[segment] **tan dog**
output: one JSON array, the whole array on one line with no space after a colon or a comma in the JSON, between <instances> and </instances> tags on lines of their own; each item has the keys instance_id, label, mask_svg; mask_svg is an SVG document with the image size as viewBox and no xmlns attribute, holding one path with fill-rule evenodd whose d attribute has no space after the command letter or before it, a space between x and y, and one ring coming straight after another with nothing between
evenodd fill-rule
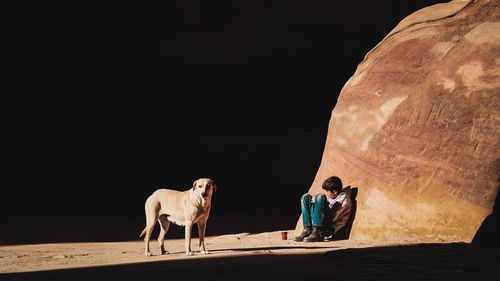
<instances>
[{"instance_id":1,"label":"tan dog","mask_svg":"<svg viewBox=\"0 0 500 281\"><path fill-rule=\"evenodd\" d=\"M197 222L199 233L199 243L201 254L207 254L205 247L204 240L207 218L208 220L211 204L211 198L213 193L217 188L213 180L206 178L202 178L195 181L192 188L186 191L178 191L166 189L157 189L145 202L146 226L139 237L142 237L145 233L145 256L153 256L149 249L149 241L157 219L160 224L161 230L158 239L160 246L161 254L168 254L164 247L164 238L171 222L181 226L185 226L185 249L186 255L193 255L191 248L191 232L193 224Z\"/></svg>"}]
</instances>

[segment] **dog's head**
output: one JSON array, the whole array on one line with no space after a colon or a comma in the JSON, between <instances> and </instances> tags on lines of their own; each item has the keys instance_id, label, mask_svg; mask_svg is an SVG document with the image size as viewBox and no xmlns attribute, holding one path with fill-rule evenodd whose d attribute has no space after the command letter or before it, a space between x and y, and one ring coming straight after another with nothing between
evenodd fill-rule
<instances>
[{"instance_id":1,"label":"dog's head","mask_svg":"<svg viewBox=\"0 0 500 281\"><path fill-rule=\"evenodd\" d=\"M200 194L203 198L211 197L213 192L217 191L217 187L214 181L210 179L206 178L202 178L197 180L193 183L193 185L192 190Z\"/></svg>"}]
</instances>

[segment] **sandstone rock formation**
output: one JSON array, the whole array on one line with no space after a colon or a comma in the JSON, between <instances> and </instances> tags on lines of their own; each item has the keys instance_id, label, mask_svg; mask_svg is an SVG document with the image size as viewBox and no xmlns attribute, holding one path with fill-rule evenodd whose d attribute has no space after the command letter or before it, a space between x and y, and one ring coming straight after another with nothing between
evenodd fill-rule
<instances>
[{"instance_id":1,"label":"sandstone rock formation","mask_svg":"<svg viewBox=\"0 0 500 281\"><path fill-rule=\"evenodd\" d=\"M492 212L500 181L500 0L478 0L474 1L453 1L424 8L407 17L373 49L366 56L342 90L337 103L332 113L322 162L309 192L314 193L320 192L323 180L332 175L340 176L345 184L358 187L358 207L350 238L378 240L432 237L455 241L470 241L486 216ZM302 228L301 217L297 224L297 230Z\"/></svg>"}]
</instances>

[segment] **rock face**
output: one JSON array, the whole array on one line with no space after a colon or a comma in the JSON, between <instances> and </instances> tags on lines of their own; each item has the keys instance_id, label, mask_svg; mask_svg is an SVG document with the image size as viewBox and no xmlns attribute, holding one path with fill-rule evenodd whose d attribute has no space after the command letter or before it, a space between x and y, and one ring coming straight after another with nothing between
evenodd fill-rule
<instances>
[{"instance_id":1,"label":"rock face","mask_svg":"<svg viewBox=\"0 0 500 281\"><path fill-rule=\"evenodd\" d=\"M500 181L500 0L480 0L476 1L453 1L424 8L407 17L366 56L342 90L332 114L322 162L309 192L320 193L322 181L332 175L340 176L345 185L358 186L357 211L350 237L357 239L384 240L418 237L439 238L456 241L471 241L483 220L492 211ZM297 224L297 231L303 227L301 217Z\"/></svg>"}]
</instances>

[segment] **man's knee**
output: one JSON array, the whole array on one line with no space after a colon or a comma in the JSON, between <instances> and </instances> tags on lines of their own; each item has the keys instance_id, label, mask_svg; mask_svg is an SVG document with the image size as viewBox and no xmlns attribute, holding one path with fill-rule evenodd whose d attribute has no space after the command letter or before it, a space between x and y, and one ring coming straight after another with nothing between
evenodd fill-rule
<instances>
[{"instance_id":1,"label":"man's knee","mask_svg":"<svg viewBox=\"0 0 500 281\"><path fill-rule=\"evenodd\" d=\"M326 195L321 193L319 194L317 194L315 198L315 202L320 203L318 202L323 202L327 201Z\"/></svg>"},{"instance_id":2,"label":"man's knee","mask_svg":"<svg viewBox=\"0 0 500 281\"><path fill-rule=\"evenodd\" d=\"M309 209L310 207L312 198L311 195L306 193L302 196L300 202L302 210L303 209Z\"/></svg>"},{"instance_id":3,"label":"man's knee","mask_svg":"<svg viewBox=\"0 0 500 281\"><path fill-rule=\"evenodd\" d=\"M303 194L301 198L301 202L310 202L312 197L310 194L306 193L304 194Z\"/></svg>"}]
</instances>

